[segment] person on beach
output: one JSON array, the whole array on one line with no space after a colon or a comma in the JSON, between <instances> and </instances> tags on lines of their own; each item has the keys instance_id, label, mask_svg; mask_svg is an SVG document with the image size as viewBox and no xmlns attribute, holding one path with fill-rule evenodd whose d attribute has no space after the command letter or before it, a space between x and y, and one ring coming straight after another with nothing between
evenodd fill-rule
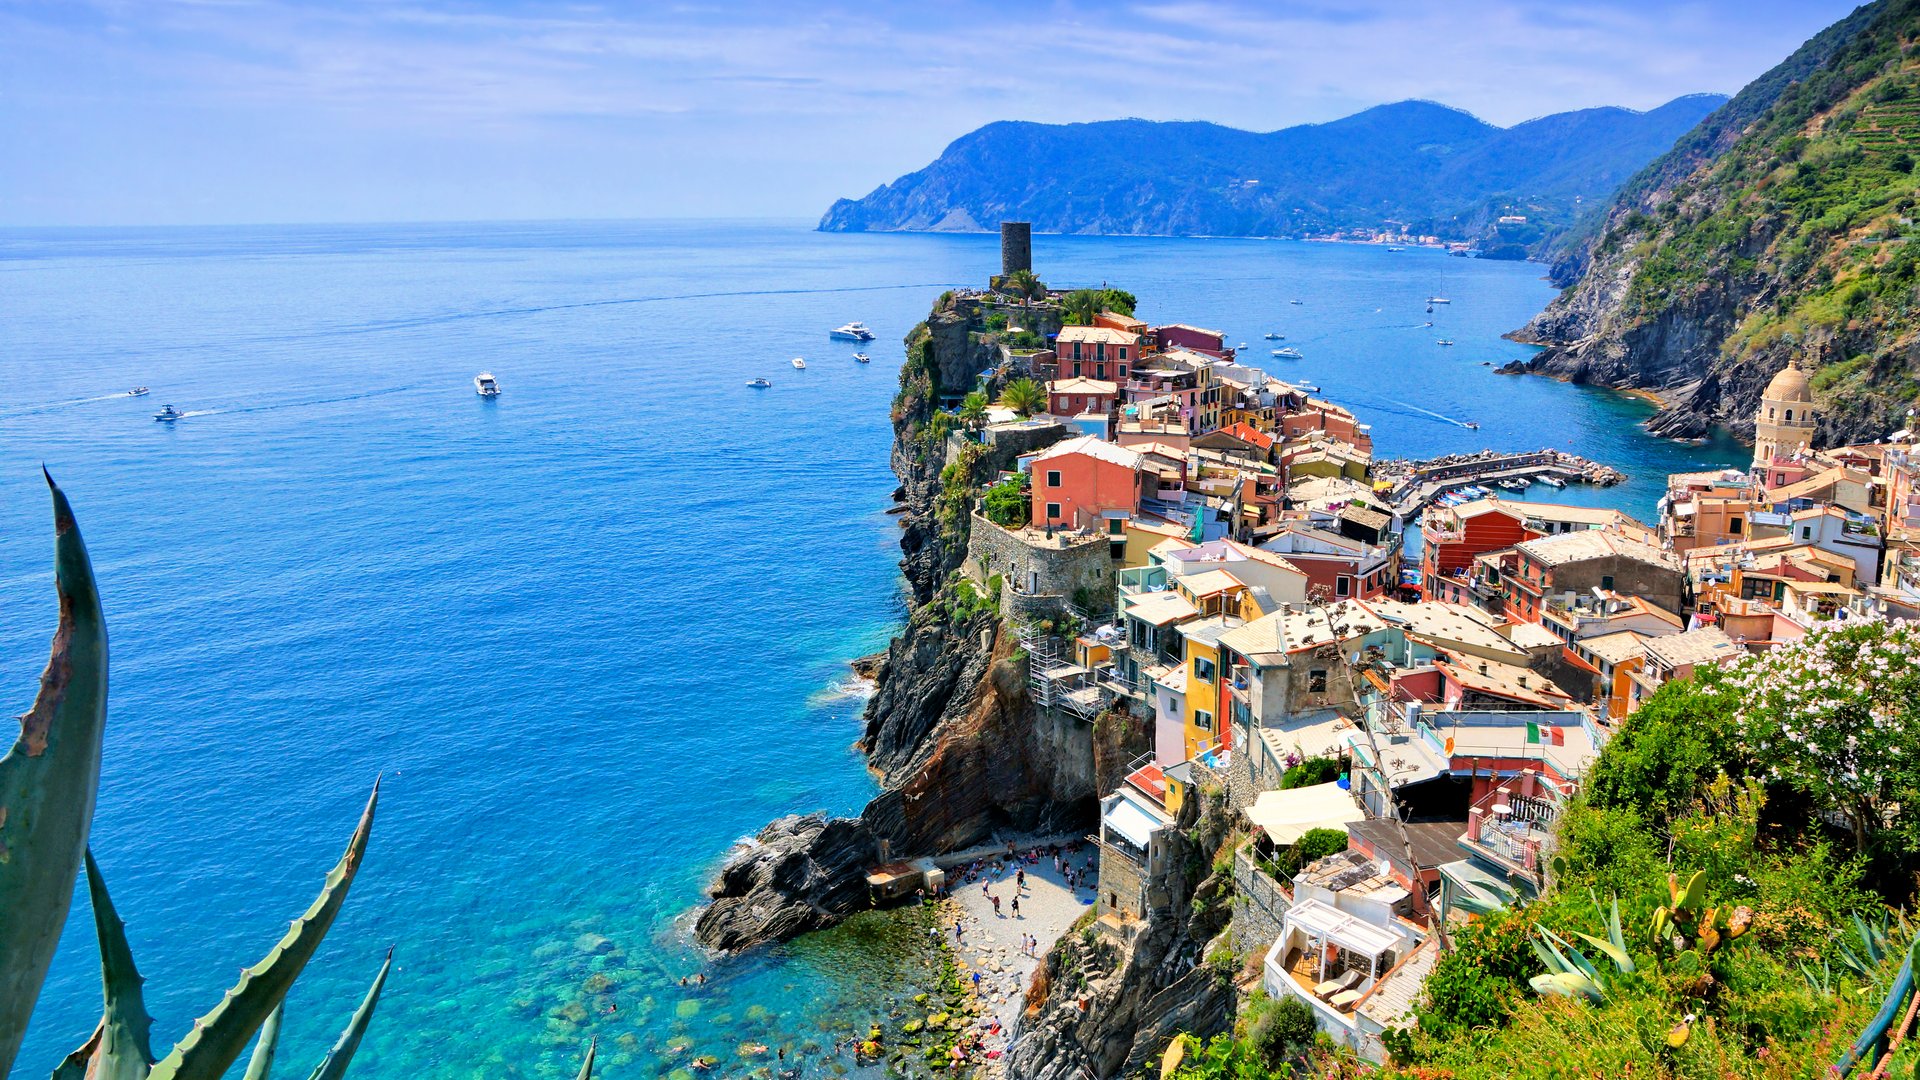
<instances>
[{"instance_id":1,"label":"person on beach","mask_svg":"<svg viewBox=\"0 0 1920 1080\"><path fill-rule=\"evenodd\" d=\"M990 897L995 915L998 916L1001 914L1001 904L999 896ZM1017 899L1015 902L1017 910Z\"/></svg>"},{"instance_id":2,"label":"person on beach","mask_svg":"<svg viewBox=\"0 0 1920 1080\"><path fill-rule=\"evenodd\" d=\"M1023 868L1016 868L1015 880L1016 882L1016 890L1021 890L1025 888L1025 877Z\"/></svg>"},{"instance_id":3,"label":"person on beach","mask_svg":"<svg viewBox=\"0 0 1920 1080\"><path fill-rule=\"evenodd\" d=\"M1011 913L1014 918L1020 918L1020 906L1018 897L1016 894L1011 900Z\"/></svg>"}]
</instances>

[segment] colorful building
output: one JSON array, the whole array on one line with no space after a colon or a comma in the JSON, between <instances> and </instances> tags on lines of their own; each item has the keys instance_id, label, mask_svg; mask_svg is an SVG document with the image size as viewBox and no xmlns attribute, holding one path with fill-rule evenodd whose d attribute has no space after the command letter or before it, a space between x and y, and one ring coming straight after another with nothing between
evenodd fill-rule
<instances>
[{"instance_id":1,"label":"colorful building","mask_svg":"<svg viewBox=\"0 0 1920 1080\"><path fill-rule=\"evenodd\" d=\"M1135 515L1157 478L1144 468L1140 453L1087 435L1055 444L1032 460L1032 524L1037 527L1094 529L1124 538L1125 521Z\"/></svg>"}]
</instances>

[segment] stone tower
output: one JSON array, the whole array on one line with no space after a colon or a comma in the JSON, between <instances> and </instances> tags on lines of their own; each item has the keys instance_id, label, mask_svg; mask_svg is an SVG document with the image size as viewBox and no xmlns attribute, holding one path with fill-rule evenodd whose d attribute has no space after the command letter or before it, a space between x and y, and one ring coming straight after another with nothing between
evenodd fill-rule
<instances>
[{"instance_id":1,"label":"stone tower","mask_svg":"<svg viewBox=\"0 0 1920 1080\"><path fill-rule=\"evenodd\" d=\"M1753 467L1764 468L1777 456L1786 456L1812 446L1817 419L1809 378L1797 356L1789 360L1788 366L1775 375L1764 390L1756 417Z\"/></svg>"},{"instance_id":2,"label":"stone tower","mask_svg":"<svg viewBox=\"0 0 1920 1080\"><path fill-rule=\"evenodd\" d=\"M1022 270L1031 271L1031 227L1029 222L1002 221L1000 225L1001 239L1002 269L1001 274L1003 278Z\"/></svg>"}]
</instances>

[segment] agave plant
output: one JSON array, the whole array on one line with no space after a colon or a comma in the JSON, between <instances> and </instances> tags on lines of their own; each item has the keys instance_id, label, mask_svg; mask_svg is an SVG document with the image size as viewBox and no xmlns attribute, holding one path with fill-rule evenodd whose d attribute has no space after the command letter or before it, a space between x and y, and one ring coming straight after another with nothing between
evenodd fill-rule
<instances>
[{"instance_id":1,"label":"agave plant","mask_svg":"<svg viewBox=\"0 0 1920 1080\"><path fill-rule=\"evenodd\" d=\"M69 911L75 877L84 867L102 965L103 1015L91 1037L56 1068L52 1080L219 1080L257 1035L245 1080L270 1080L285 996L322 941L343 905L364 857L380 795L377 781L344 853L326 876L319 895L260 962L243 970L237 984L160 1060L152 1052L142 984L124 928L87 840L97 796L105 720L108 673L106 633L94 574L68 500L49 475L55 522L55 578L60 617L38 695L10 752L0 760L0 913L0 1049L0 1077L9 1076ZM392 966L391 948L374 980L310 1080L341 1080L365 1035ZM590 1041L578 1080L590 1080L596 1048Z\"/></svg>"}]
</instances>

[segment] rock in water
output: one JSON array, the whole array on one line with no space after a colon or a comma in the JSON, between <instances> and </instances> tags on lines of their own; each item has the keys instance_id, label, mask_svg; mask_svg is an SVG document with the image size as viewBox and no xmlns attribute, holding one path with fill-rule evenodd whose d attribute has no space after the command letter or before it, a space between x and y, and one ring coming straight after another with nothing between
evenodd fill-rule
<instances>
[{"instance_id":1,"label":"rock in water","mask_svg":"<svg viewBox=\"0 0 1920 1080\"><path fill-rule=\"evenodd\" d=\"M817 813L776 819L759 833L756 845L735 853L725 864L710 891L712 902L701 914L694 929L698 941L711 948L735 951L768 941L780 941L833 924L867 904L864 870L878 859L871 831L857 818L833 818Z\"/></svg>"}]
</instances>

